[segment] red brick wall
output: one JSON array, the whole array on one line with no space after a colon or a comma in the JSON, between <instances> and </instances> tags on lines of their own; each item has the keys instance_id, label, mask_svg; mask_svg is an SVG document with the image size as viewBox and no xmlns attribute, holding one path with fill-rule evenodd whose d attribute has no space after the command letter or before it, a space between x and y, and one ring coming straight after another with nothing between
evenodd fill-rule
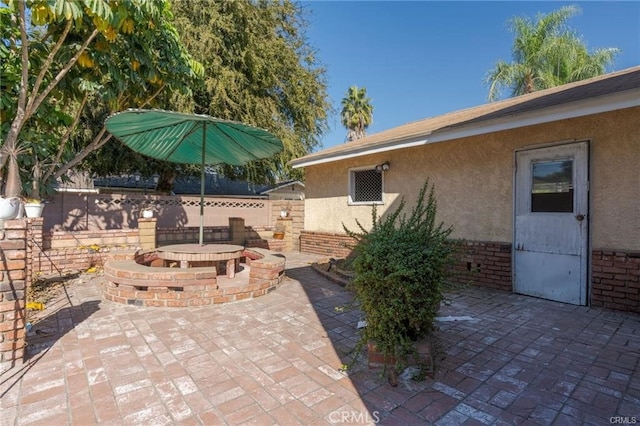
<instances>
[{"instance_id":1,"label":"red brick wall","mask_svg":"<svg viewBox=\"0 0 640 426\"><path fill-rule=\"evenodd\" d=\"M300 235L300 252L305 253L310 253L328 256L330 257L341 258L347 257L352 251L347 247L355 243L353 239L343 234L302 231Z\"/></svg>"},{"instance_id":2,"label":"red brick wall","mask_svg":"<svg viewBox=\"0 0 640 426\"><path fill-rule=\"evenodd\" d=\"M454 274L450 280L456 283L466 284L471 283L479 286L508 291L512 291L511 252L511 244L496 242L466 242L463 247L458 261L453 268ZM351 251L347 246L354 243L353 239L343 234L302 231L301 236L301 252L318 254L338 258L343 258L349 255Z\"/></svg>"},{"instance_id":3,"label":"red brick wall","mask_svg":"<svg viewBox=\"0 0 640 426\"><path fill-rule=\"evenodd\" d=\"M511 243L489 242L465 242L462 247L459 259L453 268L453 274L450 280L455 283L464 284L471 283L478 286L507 291L512 291Z\"/></svg>"},{"instance_id":4,"label":"red brick wall","mask_svg":"<svg viewBox=\"0 0 640 426\"><path fill-rule=\"evenodd\" d=\"M593 250L592 258L591 306L600 307L621 311L640 313L640 252ZM512 243L490 242L465 242L458 260L453 268L453 275L449 281L461 284L471 284L506 291L512 291ZM343 234L301 231L301 252L318 254L338 258L346 257L351 251L344 246L353 242L350 238Z\"/></svg>"},{"instance_id":5,"label":"red brick wall","mask_svg":"<svg viewBox=\"0 0 640 426\"><path fill-rule=\"evenodd\" d=\"M597 250L592 250L592 290L591 305L608 308L616 310L640 313L640 252L628 252Z\"/></svg>"},{"instance_id":6,"label":"red brick wall","mask_svg":"<svg viewBox=\"0 0 640 426\"><path fill-rule=\"evenodd\" d=\"M301 251L300 244L300 236L304 226L304 200L271 200L271 222L273 226L280 217L280 213L283 208L287 210L289 214L287 218L291 220L291 236L287 236L284 238L292 238L291 249L294 251Z\"/></svg>"},{"instance_id":7,"label":"red brick wall","mask_svg":"<svg viewBox=\"0 0 640 426\"><path fill-rule=\"evenodd\" d=\"M180 228L157 228L157 240L158 246L183 243L195 243L199 241L199 227L184 227ZM229 226L205 227L203 229L203 237L205 241L227 241L230 239Z\"/></svg>"},{"instance_id":8,"label":"red brick wall","mask_svg":"<svg viewBox=\"0 0 640 426\"><path fill-rule=\"evenodd\" d=\"M15 365L22 362L24 355L25 341L26 301L26 279L27 223L26 219L4 221L4 227L0 232L0 374L4 372Z\"/></svg>"},{"instance_id":9,"label":"red brick wall","mask_svg":"<svg viewBox=\"0 0 640 426\"><path fill-rule=\"evenodd\" d=\"M28 239L29 278L28 283L37 278L37 274L46 274L63 273L71 271L85 270L96 265L102 266L108 257L117 252L132 252L140 247L139 229L88 231L78 231L70 232L56 231L42 232L42 219L29 219L30 232L33 232Z\"/></svg>"}]
</instances>

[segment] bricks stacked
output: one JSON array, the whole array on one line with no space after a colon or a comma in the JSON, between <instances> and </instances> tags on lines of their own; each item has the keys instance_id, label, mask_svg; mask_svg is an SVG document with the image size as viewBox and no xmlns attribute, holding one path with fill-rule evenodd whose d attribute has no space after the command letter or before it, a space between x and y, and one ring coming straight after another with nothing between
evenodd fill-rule
<instances>
[{"instance_id":1,"label":"bricks stacked","mask_svg":"<svg viewBox=\"0 0 640 426\"><path fill-rule=\"evenodd\" d=\"M623 311L640 313L640 252L607 251L595 249L592 253L592 292L591 305Z\"/></svg>"},{"instance_id":2,"label":"bricks stacked","mask_svg":"<svg viewBox=\"0 0 640 426\"><path fill-rule=\"evenodd\" d=\"M139 218L138 222L139 240L140 247L144 250L151 250L156 248L156 226L157 218Z\"/></svg>"},{"instance_id":3,"label":"bricks stacked","mask_svg":"<svg viewBox=\"0 0 640 426\"><path fill-rule=\"evenodd\" d=\"M291 239L292 247L285 250L300 251L300 236L304 228L304 200L271 200L271 223L275 223L278 218L280 218L280 213L283 208L288 210L288 214L287 218L291 220L291 229L286 231L291 233Z\"/></svg>"},{"instance_id":4,"label":"bricks stacked","mask_svg":"<svg viewBox=\"0 0 640 426\"><path fill-rule=\"evenodd\" d=\"M453 274L449 280L455 283L465 284L470 282L478 286L508 291L512 291L512 277L511 254L512 247L510 243L490 242L466 242L463 247L458 263L453 267Z\"/></svg>"},{"instance_id":5,"label":"bricks stacked","mask_svg":"<svg viewBox=\"0 0 640 426\"><path fill-rule=\"evenodd\" d=\"M354 240L345 234L329 233L306 231L302 231L300 235L300 251L303 253L310 253L328 256L338 258L342 258L347 257L352 251L347 247L353 244Z\"/></svg>"},{"instance_id":6,"label":"bricks stacked","mask_svg":"<svg viewBox=\"0 0 640 426\"><path fill-rule=\"evenodd\" d=\"M4 372L15 365L17 361L22 360L24 355L26 311L25 307L26 297L26 253L27 219L4 221L4 229L0 231L0 371Z\"/></svg>"},{"instance_id":7,"label":"bricks stacked","mask_svg":"<svg viewBox=\"0 0 640 426\"><path fill-rule=\"evenodd\" d=\"M71 271L85 270L96 265L102 265L108 258L118 252L123 253L127 252L132 253L140 246L139 229L125 230L77 231L70 232L58 231L42 232L42 219L31 219L29 223L28 254L30 272L47 274Z\"/></svg>"},{"instance_id":8,"label":"bricks stacked","mask_svg":"<svg viewBox=\"0 0 640 426\"><path fill-rule=\"evenodd\" d=\"M157 245L160 246L181 243L189 243L198 242L199 238L199 226L181 226L176 228L157 228ZM230 230L228 226L205 226L203 230L204 240L208 242L215 241L215 242L226 241L230 241Z\"/></svg>"}]
</instances>

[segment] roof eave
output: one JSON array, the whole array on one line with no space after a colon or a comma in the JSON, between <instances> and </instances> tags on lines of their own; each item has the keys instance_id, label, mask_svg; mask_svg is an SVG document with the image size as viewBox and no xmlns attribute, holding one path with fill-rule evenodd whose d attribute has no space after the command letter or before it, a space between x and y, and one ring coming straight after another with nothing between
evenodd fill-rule
<instances>
[{"instance_id":1,"label":"roof eave","mask_svg":"<svg viewBox=\"0 0 640 426\"><path fill-rule=\"evenodd\" d=\"M468 124L455 125L412 137L399 140L393 140L372 146L359 146L352 150L326 154L312 155L307 159L303 157L291 161L292 168L299 168L348 159L357 157L433 143L444 142L465 137L468 137L556 121L640 106L640 89L629 90L608 95L591 98L513 115L508 117L502 117L491 120Z\"/></svg>"}]
</instances>

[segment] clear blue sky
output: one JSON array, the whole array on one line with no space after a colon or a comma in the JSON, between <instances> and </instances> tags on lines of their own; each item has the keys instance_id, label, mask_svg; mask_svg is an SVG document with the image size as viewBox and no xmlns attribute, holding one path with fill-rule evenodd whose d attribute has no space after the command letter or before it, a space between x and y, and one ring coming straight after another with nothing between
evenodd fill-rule
<instances>
[{"instance_id":1,"label":"clear blue sky","mask_svg":"<svg viewBox=\"0 0 640 426\"><path fill-rule=\"evenodd\" d=\"M539 13L547 13L566 5L578 5L583 12L569 20L569 25L581 35L589 48L616 47L622 49L609 72L640 65L640 2L479 2L381 1L315 1L302 2L309 24L307 35L311 45L317 49L321 63L326 67L330 100L335 110L329 120L330 130L323 138L323 149L343 143L346 133L339 120L340 102L350 85L365 86L374 106L373 123L368 130L370 134L398 126L408 122L486 103L488 90L483 81L487 72L499 58L510 62L513 34L509 31L508 22L511 17L524 15L534 18Z\"/></svg>"}]
</instances>

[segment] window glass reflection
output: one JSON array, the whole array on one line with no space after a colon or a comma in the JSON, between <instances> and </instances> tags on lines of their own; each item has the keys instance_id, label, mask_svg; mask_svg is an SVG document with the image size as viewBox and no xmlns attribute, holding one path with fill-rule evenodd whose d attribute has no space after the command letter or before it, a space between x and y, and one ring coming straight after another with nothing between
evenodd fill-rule
<instances>
[{"instance_id":1,"label":"window glass reflection","mask_svg":"<svg viewBox=\"0 0 640 426\"><path fill-rule=\"evenodd\" d=\"M557 160L536 162L532 164L533 182L531 194L531 212L573 212L573 194L574 190L573 179L573 160Z\"/></svg>"}]
</instances>

